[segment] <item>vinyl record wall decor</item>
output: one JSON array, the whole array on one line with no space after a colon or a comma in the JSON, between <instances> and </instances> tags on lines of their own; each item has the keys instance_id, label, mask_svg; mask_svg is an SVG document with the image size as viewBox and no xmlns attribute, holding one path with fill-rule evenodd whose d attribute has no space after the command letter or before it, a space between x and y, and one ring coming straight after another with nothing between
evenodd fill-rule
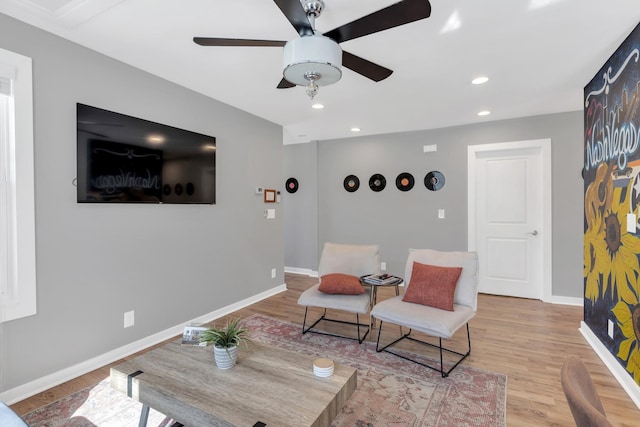
<instances>
[{"instance_id":1,"label":"vinyl record wall decor","mask_svg":"<svg viewBox=\"0 0 640 427\"><path fill-rule=\"evenodd\" d=\"M357 176L353 175L349 175L344 178L343 185L344 189L348 192L354 192L358 190L360 183L359 179Z\"/></svg>"},{"instance_id":2,"label":"vinyl record wall decor","mask_svg":"<svg viewBox=\"0 0 640 427\"><path fill-rule=\"evenodd\" d=\"M424 180L424 184L426 188L432 191L437 191L443 188L445 181L445 177L441 172L437 171L431 171L425 176Z\"/></svg>"},{"instance_id":3,"label":"vinyl record wall decor","mask_svg":"<svg viewBox=\"0 0 640 427\"><path fill-rule=\"evenodd\" d=\"M369 180L369 185L372 191L377 192L379 192L383 190L386 186L386 179L382 174L376 173L371 176Z\"/></svg>"},{"instance_id":4,"label":"vinyl record wall decor","mask_svg":"<svg viewBox=\"0 0 640 427\"><path fill-rule=\"evenodd\" d=\"M299 187L299 184L297 179L293 177L291 177L287 179L285 187L287 192L292 194L297 192Z\"/></svg>"},{"instance_id":5,"label":"vinyl record wall decor","mask_svg":"<svg viewBox=\"0 0 640 427\"><path fill-rule=\"evenodd\" d=\"M410 173L404 172L398 175L396 179L396 186L398 190L406 192L412 189L415 183L414 177Z\"/></svg>"},{"instance_id":6,"label":"vinyl record wall decor","mask_svg":"<svg viewBox=\"0 0 640 427\"><path fill-rule=\"evenodd\" d=\"M424 184L427 189L431 191L440 191L444 186L445 182L445 178L443 173L439 171L429 171L424 178ZM413 189L415 185L415 178L410 172L402 172L397 175L395 179L395 184L398 190L403 192L407 192ZM368 181L370 189L375 192L380 192L386 188L387 182L385 176L379 173L373 173ZM351 174L346 176L343 181L343 187L348 192L354 192L358 190L360 186L360 179L355 175ZM292 183L295 178L289 178L286 185L287 191L292 192ZM294 187L297 189L297 185Z\"/></svg>"}]
</instances>

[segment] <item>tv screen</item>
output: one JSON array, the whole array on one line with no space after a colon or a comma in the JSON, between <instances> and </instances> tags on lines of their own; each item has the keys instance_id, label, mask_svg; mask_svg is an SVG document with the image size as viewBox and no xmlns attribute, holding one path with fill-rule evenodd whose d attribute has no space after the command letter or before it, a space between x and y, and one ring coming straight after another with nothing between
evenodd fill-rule
<instances>
[{"instance_id":1,"label":"tv screen","mask_svg":"<svg viewBox=\"0 0 640 427\"><path fill-rule=\"evenodd\" d=\"M213 137L78 103L77 108L77 203L130 203L215 204L216 194L216 139Z\"/></svg>"}]
</instances>

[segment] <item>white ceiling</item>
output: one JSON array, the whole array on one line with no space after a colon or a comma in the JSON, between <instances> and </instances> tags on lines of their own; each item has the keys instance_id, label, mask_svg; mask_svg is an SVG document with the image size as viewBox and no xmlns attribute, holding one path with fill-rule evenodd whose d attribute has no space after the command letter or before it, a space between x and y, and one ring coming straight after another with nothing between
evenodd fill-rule
<instances>
[{"instance_id":1,"label":"white ceiling","mask_svg":"<svg viewBox=\"0 0 640 427\"><path fill-rule=\"evenodd\" d=\"M375 83L345 68L339 83L321 88L315 100L327 106L322 110L314 110L303 88L275 89L282 76L282 47L201 47L192 42L193 36L289 40L299 36L272 0L0 0L0 12L4 13L149 72L283 126L285 143L290 143L445 127L455 125L560 112L582 110L582 89L640 20L640 1L631 0L431 0L432 12L430 18L343 43L342 48L395 71L387 80ZM325 0L326 9L316 23L317 30L325 32L391 4L397 0ZM469 82L478 75L489 76L489 83L475 87ZM476 116L480 110L491 110L489 117ZM354 125L362 129L357 135L349 131Z\"/></svg>"}]
</instances>

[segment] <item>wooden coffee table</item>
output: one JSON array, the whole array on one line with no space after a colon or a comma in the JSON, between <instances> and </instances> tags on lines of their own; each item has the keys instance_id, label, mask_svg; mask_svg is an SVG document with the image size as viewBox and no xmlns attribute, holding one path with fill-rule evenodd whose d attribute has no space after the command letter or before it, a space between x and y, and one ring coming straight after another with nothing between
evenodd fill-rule
<instances>
[{"instance_id":1,"label":"wooden coffee table","mask_svg":"<svg viewBox=\"0 0 640 427\"><path fill-rule=\"evenodd\" d=\"M216 367L211 347L183 346L176 340L111 368L111 386L144 404L139 425L145 426L149 406L189 427L210 426L259 426L276 427L329 426L357 386L356 369L335 363L335 371L331 377L323 378L313 376L313 357L260 344L254 342L241 349L237 365L233 369L221 370Z\"/></svg>"}]
</instances>

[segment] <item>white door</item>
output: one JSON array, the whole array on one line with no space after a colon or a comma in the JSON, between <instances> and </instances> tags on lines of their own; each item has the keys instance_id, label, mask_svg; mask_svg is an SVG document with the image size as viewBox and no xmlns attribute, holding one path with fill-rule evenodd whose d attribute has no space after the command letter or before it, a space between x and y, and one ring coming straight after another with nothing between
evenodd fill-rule
<instances>
[{"instance_id":1,"label":"white door","mask_svg":"<svg viewBox=\"0 0 640 427\"><path fill-rule=\"evenodd\" d=\"M550 281L551 271L551 190L550 167L550 140L545 140L469 146L469 249L477 251L479 260L479 292L502 295L547 300L551 297Z\"/></svg>"}]
</instances>

